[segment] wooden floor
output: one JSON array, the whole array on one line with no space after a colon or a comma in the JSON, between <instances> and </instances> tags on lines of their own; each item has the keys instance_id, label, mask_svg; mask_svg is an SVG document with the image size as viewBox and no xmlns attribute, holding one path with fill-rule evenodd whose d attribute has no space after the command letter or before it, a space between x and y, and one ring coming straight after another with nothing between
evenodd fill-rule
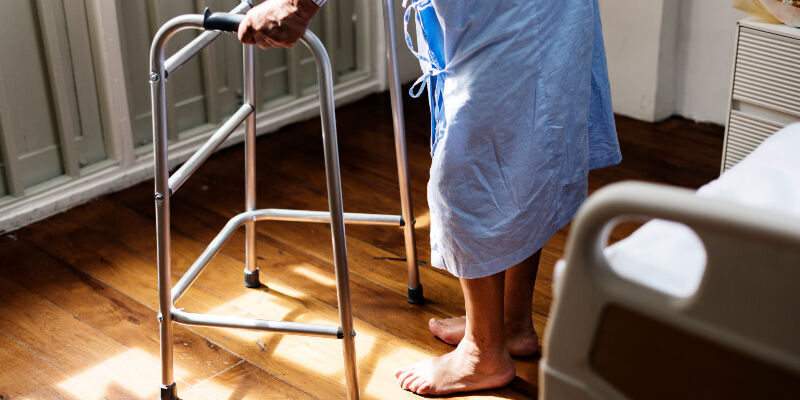
<instances>
[{"instance_id":1,"label":"wooden floor","mask_svg":"<svg viewBox=\"0 0 800 400\"><path fill-rule=\"evenodd\" d=\"M156 314L157 300L152 182L145 182L0 237L0 399L106 398L111 399L156 398L160 379ZM406 275L402 231L393 227L348 226L348 249L361 393L368 399L415 398L397 387L391 372L396 367L447 352L451 347L433 338L426 330L428 318L464 315L463 297L456 279L426 265L420 271L428 304L414 307L406 302ZM230 330L175 326L175 370L182 399L344 398L342 354L336 340ZM321 224L264 222L258 225L258 259L262 280L270 289L246 289L242 284L244 233L238 232L177 305L187 310L311 323L335 323L337 315L329 229ZM675 118L654 125L618 117L618 126L624 160L621 165L591 173L591 191L615 181L636 179L696 187L718 175L723 129ZM345 210L353 212L399 213L399 205L388 95L374 95L338 110L338 120ZM173 280L177 279L228 219L243 210L241 145L217 153L173 198ZM316 120L294 125L258 140L258 206L327 210L319 125ZM410 168L420 261L430 261L425 190L429 167L428 116L424 100L406 104ZM534 319L538 333L543 332L552 298L551 283L553 264L563 255L567 227L552 238L544 250L534 298ZM470 398L535 398L537 386L537 358L516 359L518 378L507 388L473 394Z\"/></svg>"}]
</instances>

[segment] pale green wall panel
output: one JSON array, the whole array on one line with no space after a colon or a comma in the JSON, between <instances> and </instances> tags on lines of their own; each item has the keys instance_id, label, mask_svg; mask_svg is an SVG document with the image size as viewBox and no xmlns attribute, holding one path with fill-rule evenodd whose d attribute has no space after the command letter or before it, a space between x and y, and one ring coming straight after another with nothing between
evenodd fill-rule
<instances>
[{"instance_id":1,"label":"pale green wall panel","mask_svg":"<svg viewBox=\"0 0 800 400\"><path fill-rule=\"evenodd\" d=\"M155 32L164 22L177 15L198 12L192 0L127 1L118 0L117 4L120 11L120 22L122 34L122 44L126 79L128 86L129 103L135 147L149 146L152 142L150 103L150 89L147 79L149 75L149 51L151 42ZM201 63L199 57L195 57L168 78L168 93L174 112L170 110L170 117L174 118L176 130L184 131L209 122L205 107L205 90L203 84ZM170 41L167 47L167 55L172 54L197 36L197 31L184 31L176 34Z\"/></svg>"},{"instance_id":2,"label":"pale green wall panel","mask_svg":"<svg viewBox=\"0 0 800 400\"><path fill-rule=\"evenodd\" d=\"M215 11L225 11L234 7L238 2L227 0L194 1L190 0L168 0L129 1L117 0L121 16L123 51L125 59L134 142L136 147L148 145L152 142L151 131L149 89L147 84L149 48L155 30L170 17L185 13L199 13L203 4ZM176 119L175 125L180 132L210 122L206 94L214 95L219 114L225 116L235 111L241 103L242 89L242 49L235 36L226 34L203 51L211 55L210 71L204 70L201 56L193 58L168 80L168 95L175 108L168 117ZM308 50L302 45L293 50L282 49L256 50L256 67L258 71L257 94L260 102L259 109L264 109L265 104L294 95L308 95L316 90L315 65ZM318 17L313 20L310 27L323 41L334 59L334 67L340 76L358 69L356 56L360 50L355 48L356 22L356 0L339 0L328 3ZM190 41L198 33L192 30L177 33L167 47L168 56ZM297 51L299 70L290 72L290 51ZM336 32L339 24L344 29L331 37L325 32ZM336 16L332 19L323 17L323 12ZM297 80L297 92L293 92L293 79ZM205 88L207 82L214 82L214 88ZM212 74L213 78L204 80L204 74ZM334 21L331 27L326 26L326 21Z\"/></svg>"},{"instance_id":3,"label":"pale green wall panel","mask_svg":"<svg viewBox=\"0 0 800 400\"><path fill-rule=\"evenodd\" d=\"M26 188L63 174L59 147L57 129L51 97L46 60L43 52L38 15L34 3L27 1L10 1L3 4L3 11L0 15L0 60L0 90L4 91L8 104L11 121L4 121L5 126L10 128L5 134L14 136L22 183Z\"/></svg>"}]
</instances>

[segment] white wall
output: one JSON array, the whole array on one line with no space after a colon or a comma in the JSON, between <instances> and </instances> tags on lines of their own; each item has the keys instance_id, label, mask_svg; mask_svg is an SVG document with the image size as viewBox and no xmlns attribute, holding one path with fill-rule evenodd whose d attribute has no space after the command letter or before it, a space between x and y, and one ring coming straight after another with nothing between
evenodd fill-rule
<instances>
[{"instance_id":1,"label":"white wall","mask_svg":"<svg viewBox=\"0 0 800 400\"><path fill-rule=\"evenodd\" d=\"M600 0L601 16L603 20L614 109L617 113L648 121L656 121L674 114L700 121L724 124L728 102L737 20L747 15L731 7L732 0L658 0L644 2L629 0Z\"/></svg>"},{"instance_id":2,"label":"white wall","mask_svg":"<svg viewBox=\"0 0 800 400\"><path fill-rule=\"evenodd\" d=\"M600 9L607 55L612 96L615 112L621 114L648 121L658 120L671 115L674 108L674 65L677 31L678 2L674 0L656 0L642 1L620 0L600 0Z\"/></svg>"},{"instance_id":3,"label":"white wall","mask_svg":"<svg viewBox=\"0 0 800 400\"><path fill-rule=\"evenodd\" d=\"M731 7L731 0L681 0L678 37L676 93L675 113L693 120L713 122L724 125L727 111L735 43L736 21L748 15Z\"/></svg>"}]
</instances>

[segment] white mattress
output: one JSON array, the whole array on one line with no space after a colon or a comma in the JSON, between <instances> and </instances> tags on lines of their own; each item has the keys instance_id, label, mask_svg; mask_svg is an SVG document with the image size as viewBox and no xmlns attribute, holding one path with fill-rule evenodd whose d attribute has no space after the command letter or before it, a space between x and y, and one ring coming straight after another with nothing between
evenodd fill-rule
<instances>
[{"instance_id":1,"label":"white mattress","mask_svg":"<svg viewBox=\"0 0 800 400\"><path fill-rule=\"evenodd\" d=\"M605 249L606 256L614 271L626 278L674 296L683 297L691 295L697 289L703 274L707 255L698 236L689 228L684 225L664 220L653 220L644 225L627 238ZM789 126L772 135L752 153L717 179L698 189L697 196L720 199L776 212L800 216L800 123ZM556 266L556 282L564 266L562 259Z\"/></svg>"}]
</instances>

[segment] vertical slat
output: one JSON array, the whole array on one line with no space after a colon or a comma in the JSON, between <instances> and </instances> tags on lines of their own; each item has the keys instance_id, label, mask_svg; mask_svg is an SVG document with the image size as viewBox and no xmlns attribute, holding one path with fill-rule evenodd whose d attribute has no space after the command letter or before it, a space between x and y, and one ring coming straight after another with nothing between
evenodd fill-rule
<instances>
[{"instance_id":1,"label":"vertical slat","mask_svg":"<svg viewBox=\"0 0 800 400\"><path fill-rule=\"evenodd\" d=\"M328 55L330 62L336 72L337 58L337 50L340 44L338 39L336 18L337 12L341 7L341 2L335 2L327 7L323 7L321 11L323 19L323 40L326 45ZM334 84L339 82L339 74L334 72L333 77Z\"/></svg>"},{"instance_id":2,"label":"vertical slat","mask_svg":"<svg viewBox=\"0 0 800 400\"><path fill-rule=\"evenodd\" d=\"M337 23L336 36L336 51L337 55L336 74L337 78L345 74L354 70L357 65L355 58L356 54L362 49L355 47L357 26L360 19L357 15L358 11L357 3L351 2L337 2L336 25Z\"/></svg>"},{"instance_id":3,"label":"vertical slat","mask_svg":"<svg viewBox=\"0 0 800 400\"><path fill-rule=\"evenodd\" d=\"M218 55L217 46L212 45L200 52L202 77L205 90L205 101L206 111L210 123L216 124L221 121L221 106L219 100L219 85L216 64L214 60ZM198 12L205 9L206 1L202 0L195 0L195 5Z\"/></svg>"},{"instance_id":4,"label":"vertical slat","mask_svg":"<svg viewBox=\"0 0 800 400\"><path fill-rule=\"evenodd\" d=\"M7 190L5 174L5 169L3 164L3 160L2 151L0 151L0 200L8 194L8 190ZM2 129L0 123L0 136L2 136ZM2 147L2 139L0 139L0 147Z\"/></svg>"},{"instance_id":5,"label":"vertical slat","mask_svg":"<svg viewBox=\"0 0 800 400\"><path fill-rule=\"evenodd\" d=\"M210 47L201 52L200 57L202 65L202 73L203 83L205 90L205 103L206 111L210 123L216 124L220 122L222 113L219 98L219 87L216 66L214 59L217 53L217 48Z\"/></svg>"},{"instance_id":6,"label":"vertical slat","mask_svg":"<svg viewBox=\"0 0 800 400\"><path fill-rule=\"evenodd\" d=\"M367 14L369 16L369 7L367 3L359 1L355 3L354 8L357 20L355 25L355 43L356 49L353 50L356 52L355 62L356 61L355 69L359 70L367 68L373 68L370 61L373 56L373 47L370 43L371 39L367 33L369 30ZM381 15L380 11L378 15Z\"/></svg>"},{"instance_id":7,"label":"vertical slat","mask_svg":"<svg viewBox=\"0 0 800 400\"><path fill-rule=\"evenodd\" d=\"M300 49L296 45L295 47L288 49L288 55L287 60L288 64L288 68L287 72L289 84L289 92L293 97L298 98L302 96L301 89L302 91L300 80Z\"/></svg>"},{"instance_id":8,"label":"vertical slat","mask_svg":"<svg viewBox=\"0 0 800 400\"><path fill-rule=\"evenodd\" d=\"M115 35L107 31L102 37L106 40L113 37L119 37L114 50L109 44L107 51L114 52L120 51L122 58L122 65L114 65L121 68L124 72L125 92L116 92L119 98L121 93L125 93L130 121L131 143L135 149L145 150L151 144L152 136L150 97L149 88L146 84L142 85L142 79L147 80L149 67L146 62L137 62L146 59L149 50L152 28L149 6L149 1L135 1L118 0L111 2L104 0L93 0L94 2L113 3L114 13L105 12L101 14L104 18L112 18L114 22L103 22L104 25L115 25L119 33ZM108 60L107 53L98 52L98 55ZM93 8L109 8L113 6L97 5ZM117 132L109 137L117 141ZM92 28L98 25L97 20L91 23Z\"/></svg>"},{"instance_id":9,"label":"vertical slat","mask_svg":"<svg viewBox=\"0 0 800 400\"><path fill-rule=\"evenodd\" d=\"M107 158L100 110L92 45L89 33L89 24L87 18L86 0L63 0L67 32L69 41L70 61L73 66L72 70L77 101L79 121L79 130L75 132L75 146L80 168Z\"/></svg>"},{"instance_id":10,"label":"vertical slat","mask_svg":"<svg viewBox=\"0 0 800 400\"><path fill-rule=\"evenodd\" d=\"M11 120L10 112L3 82L4 76L0 70L0 146L5 164L6 181L8 182L8 188L12 196L19 197L24 196L24 189L18 163L18 154L12 133L14 130L11 126Z\"/></svg>"},{"instance_id":11,"label":"vertical slat","mask_svg":"<svg viewBox=\"0 0 800 400\"><path fill-rule=\"evenodd\" d=\"M122 47L122 33L120 23L117 18L119 9L117 1L97 0L88 0L86 4L87 8L87 25L90 30L90 36L97 39L92 41L94 61L97 66L96 72L98 100L101 104L101 122L103 129L108 134L105 141L106 149L106 154L111 156L124 168L132 166L135 160L132 125L130 111L129 96L120 94L127 94L132 89L127 86L127 80L123 78L126 67L124 61L124 51Z\"/></svg>"},{"instance_id":12,"label":"vertical slat","mask_svg":"<svg viewBox=\"0 0 800 400\"><path fill-rule=\"evenodd\" d=\"M50 77L49 81L55 107L60 147L66 173L73 177L77 177L81 174L75 147L75 139L76 133L80 128L77 118L77 107L74 101L75 97L74 87L69 85L73 80L73 75L70 63L65 61L70 60L68 38L65 34L66 30L63 5L61 1L53 1L37 0L37 5L45 49L45 56Z\"/></svg>"},{"instance_id":13,"label":"vertical slat","mask_svg":"<svg viewBox=\"0 0 800 400\"><path fill-rule=\"evenodd\" d=\"M167 132L168 140L173 142L178 140L178 132L175 108L175 101L174 86L167 84L166 89ZM151 30L150 31L152 36L163 23L167 21L167 16L166 16L161 2L154 0L150 0L148 3L148 13Z\"/></svg>"}]
</instances>

